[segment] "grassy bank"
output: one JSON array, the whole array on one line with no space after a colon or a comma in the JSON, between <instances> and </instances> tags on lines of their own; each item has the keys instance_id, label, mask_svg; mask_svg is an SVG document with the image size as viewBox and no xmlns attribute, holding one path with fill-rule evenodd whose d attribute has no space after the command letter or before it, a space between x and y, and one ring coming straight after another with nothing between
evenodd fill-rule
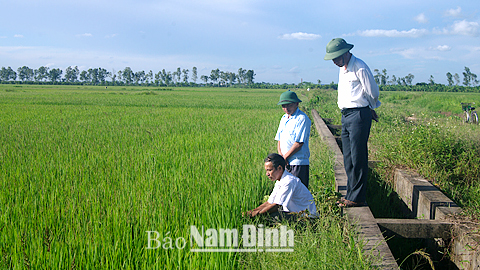
<instances>
[{"instance_id":1,"label":"grassy bank","mask_svg":"<svg viewBox=\"0 0 480 270\"><path fill-rule=\"evenodd\" d=\"M480 215L480 186L478 182L480 178L480 126L462 123L461 116L462 111L461 102L474 102L480 105L480 95L467 93L429 93L407 92L381 92L380 98L382 105L377 111L380 117L380 122L372 124L370 140L370 159L380 161L377 171L384 180L392 181L394 169L400 167L415 170L443 190L448 196L459 204L471 218L478 219ZM312 96L309 107L317 109L322 117L332 119L333 123L340 124L340 112L336 105L336 91L312 91L308 94Z\"/></svg>"}]
</instances>

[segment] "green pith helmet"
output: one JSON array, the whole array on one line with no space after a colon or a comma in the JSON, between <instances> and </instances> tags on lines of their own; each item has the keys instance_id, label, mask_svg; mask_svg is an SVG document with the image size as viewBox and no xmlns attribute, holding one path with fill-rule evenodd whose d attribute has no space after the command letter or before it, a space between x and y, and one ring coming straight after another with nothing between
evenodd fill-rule
<instances>
[{"instance_id":1,"label":"green pith helmet","mask_svg":"<svg viewBox=\"0 0 480 270\"><path fill-rule=\"evenodd\" d=\"M299 102L303 102L297 97L296 93L289 90L281 94L280 99L280 100L277 105L281 105L293 103Z\"/></svg>"},{"instance_id":2,"label":"green pith helmet","mask_svg":"<svg viewBox=\"0 0 480 270\"><path fill-rule=\"evenodd\" d=\"M325 54L324 60L331 60L336 58L342 55L354 47L354 45L346 43L346 41L342 38L336 38L334 39L333 39L327 44L326 49L326 56Z\"/></svg>"}]
</instances>

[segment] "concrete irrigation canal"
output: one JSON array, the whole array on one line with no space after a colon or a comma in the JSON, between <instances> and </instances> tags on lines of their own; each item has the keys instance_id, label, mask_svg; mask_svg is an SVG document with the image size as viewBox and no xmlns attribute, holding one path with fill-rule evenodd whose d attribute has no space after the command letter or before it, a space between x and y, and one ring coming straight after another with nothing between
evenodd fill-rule
<instances>
[{"instance_id":1,"label":"concrete irrigation canal","mask_svg":"<svg viewBox=\"0 0 480 270\"><path fill-rule=\"evenodd\" d=\"M394 186L395 191L409 209L409 219L376 219L368 206L349 208L342 209L350 222L357 225L359 229L360 236L366 243L364 251L382 259L377 266L381 269L398 269L399 266L385 239L392 236L404 238L430 239L433 244L440 242L449 244L450 259L454 269L480 269L480 236L478 231L473 230L465 223L452 219L453 215L460 213L463 210L429 182L418 175L405 170L397 169L395 173ZM337 141L329 128L316 110L312 110L315 126L322 139L327 143L335 155L335 181L336 191L341 193L344 198L346 194L347 177L343 163L343 155Z\"/></svg>"}]
</instances>

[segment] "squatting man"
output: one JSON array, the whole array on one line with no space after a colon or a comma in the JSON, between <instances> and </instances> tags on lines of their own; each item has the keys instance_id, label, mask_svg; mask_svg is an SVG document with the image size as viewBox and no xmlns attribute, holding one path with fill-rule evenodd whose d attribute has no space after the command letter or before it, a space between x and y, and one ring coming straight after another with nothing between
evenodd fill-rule
<instances>
[{"instance_id":1,"label":"squatting man","mask_svg":"<svg viewBox=\"0 0 480 270\"><path fill-rule=\"evenodd\" d=\"M269 214L273 217L278 215L285 216L291 213L296 213L308 210L309 216L316 216L316 208L313 197L309 190L304 185L299 178L294 176L285 169L286 163L284 158L278 154L274 153L267 156L264 161L266 175L270 180L275 181L275 186L267 201L254 209L243 213L243 216L255 217L256 215Z\"/></svg>"}]
</instances>

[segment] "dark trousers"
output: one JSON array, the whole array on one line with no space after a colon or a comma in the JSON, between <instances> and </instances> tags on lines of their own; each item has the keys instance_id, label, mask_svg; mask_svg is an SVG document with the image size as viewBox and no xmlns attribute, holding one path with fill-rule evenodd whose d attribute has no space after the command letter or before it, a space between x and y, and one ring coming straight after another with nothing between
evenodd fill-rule
<instances>
[{"instance_id":1,"label":"dark trousers","mask_svg":"<svg viewBox=\"0 0 480 270\"><path fill-rule=\"evenodd\" d=\"M287 171L293 175L299 178L304 185L308 188L309 182L309 165L288 165L287 167Z\"/></svg>"},{"instance_id":2,"label":"dark trousers","mask_svg":"<svg viewBox=\"0 0 480 270\"><path fill-rule=\"evenodd\" d=\"M366 201L366 195L368 171L368 149L367 144L370 132L372 118L372 114L369 108L365 107L366 108L354 109L349 109L342 111L342 133L341 135L345 169L348 178L347 183L347 191L345 199L359 203L362 203Z\"/></svg>"}]
</instances>

